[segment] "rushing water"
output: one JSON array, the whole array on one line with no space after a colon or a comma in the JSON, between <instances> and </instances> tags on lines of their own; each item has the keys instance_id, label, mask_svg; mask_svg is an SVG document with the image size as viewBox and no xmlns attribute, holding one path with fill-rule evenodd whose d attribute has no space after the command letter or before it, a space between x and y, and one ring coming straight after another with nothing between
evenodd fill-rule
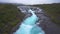
<instances>
[{"instance_id":1,"label":"rushing water","mask_svg":"<svg viewBox=\"0 0 60 34\"><path fill-rule=\"evenodd\" d=\"M37 26L36 24L36 20L37 22L39 18L35 15L34 10L33 12L30 8L28 11L32 13L32 16L29 17L24 20L17 31L12 34L45 34L45 33L42 29L42 28Z\"/></svg>"}]
</instances>

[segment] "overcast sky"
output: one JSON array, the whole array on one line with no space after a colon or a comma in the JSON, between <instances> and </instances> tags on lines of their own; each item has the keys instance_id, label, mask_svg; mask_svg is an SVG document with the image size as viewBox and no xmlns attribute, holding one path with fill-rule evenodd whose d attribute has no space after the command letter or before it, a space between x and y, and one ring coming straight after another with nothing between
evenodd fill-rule
<instances>
[{"instance_id":1,"label":"overcast sky","mask_svg":"<svg viewBox=\"0 0 60 34\"><path fill-rule=\"evenodd\" d=\"M60 3L60 0L0 0L0 2L2 2L6 3L4 2L9 3L17 3L28 4L32 4L30 5L37 4L43 4L54 3Z\"/></svg>"}]
</instances>

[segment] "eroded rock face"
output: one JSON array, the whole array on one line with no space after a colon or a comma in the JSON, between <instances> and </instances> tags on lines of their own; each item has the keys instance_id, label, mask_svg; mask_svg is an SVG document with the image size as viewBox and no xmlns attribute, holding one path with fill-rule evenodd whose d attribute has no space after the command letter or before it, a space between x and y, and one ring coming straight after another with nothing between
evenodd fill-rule
<instances>
[{"instance_id":1,"label":"eroded rock face","mask_svg":"<svg viewBox=\"0 0 60 34\"><path fill-rule=\"evenodd\" d=\"M24 7L24 8L27 8L28 9L31 8L31 9L34 8L33 10L35 10L36 15L39 17L39 21L37 21L36 25L40 26L40 27L42 27L42 29L45 31L46 34L60 34L60 27L57 26L56 24L52 22L49 16L48 16L44 13L44 10L41 9L37 7L30 7L30 6L21 6L19 7L20 10L22 10L20 7ZM23 11L25 11L25 12L22 12L27 15L26 17L29 17L31 14L29 12L26 12L26 10L23 10ZM37 8L38 8L38 9ZM36 9L37 9L37 10ZM29 14L29 15L28 15Z\"/></svg>"},{"instance_id":2,"label":"eroded rock face","mask_svg":"<svg viewBox=\"0 0 60 34\"><path fill-rule=\"evenodd\" d=\"M27 12L33 14L29 17L28 17L24 20L23 21L21 25L21 27L20 25L18 30L15 30L17 31L13 33L16 34L45 34L45 33L42 29L42 28L37 26L36 23L37 20L38 22L38 18L39 19L35 13L35 11L38 9L34 8L29 8L29 10L25 12ZM22 10L26 10L27 7L24 8L26 9L22 9ZM35 9L35 10L34 11L34 9ZM22 11L21 10L21 12L22 12ZM24 13L24 12L23 11L23 13Z\"/></svg>"}]
</instances>

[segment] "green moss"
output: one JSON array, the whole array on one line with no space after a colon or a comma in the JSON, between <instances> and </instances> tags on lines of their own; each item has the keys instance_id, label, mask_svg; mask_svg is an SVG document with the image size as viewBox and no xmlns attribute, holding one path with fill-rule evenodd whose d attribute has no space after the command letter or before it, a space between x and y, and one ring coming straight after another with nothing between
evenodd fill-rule
<instances>
[{"instance_id":1,"label":"green moss","mask_svg":"<svg viewBox=\"0 0 60 34\"><path fill-rule=\"evenodd\" d=\"M24 16L24 14L18 11L17 6L10 4L0 4L0 27L1 31L0 34L2 31L2 34L7 34L11 31L12 27L16 26L17 24L23 20Z\"/></svg>"}]
</instances>

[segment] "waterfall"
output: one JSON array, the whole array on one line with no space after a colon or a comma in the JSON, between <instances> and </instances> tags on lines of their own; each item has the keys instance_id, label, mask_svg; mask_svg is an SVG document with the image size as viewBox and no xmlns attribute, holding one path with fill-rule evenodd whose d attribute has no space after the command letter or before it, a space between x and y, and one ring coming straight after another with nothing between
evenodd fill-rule
<instances>
[{"instance_id":1,"label":"waterfall","mask_svg":"<svg viewBox=\"0 0 60 34\"><path fill-rule=\"evenodd\" d=\"M38 18L34 13L35 12L30 9L29 12L33 13L32 14L33 15L29 17L24 20L25 25L26 24L30 24L31 25L35 24L38 19Z\"/></svg>"},{"instance_id":2,"label":"waterfall","mask_svg":"<svg viewBox=\"0 0 60 34\"><path fill-rule=\"evenodd\" d=\"M42 29L42 28L37 26L36 23L37 20L38 22L38 17L35 15L34 10L33 12L30 8L28 11L32 13L32 15L24 20L17 31L12 34L45 34L45 33Z\"/></svg>"}]
</instances>

